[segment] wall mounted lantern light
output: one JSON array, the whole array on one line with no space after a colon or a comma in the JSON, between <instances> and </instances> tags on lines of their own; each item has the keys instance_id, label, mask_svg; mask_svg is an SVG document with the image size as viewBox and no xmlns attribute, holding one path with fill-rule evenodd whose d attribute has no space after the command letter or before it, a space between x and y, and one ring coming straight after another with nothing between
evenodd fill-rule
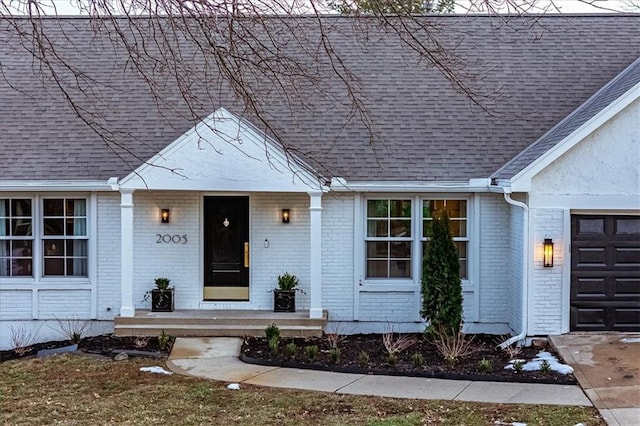
<instances>
[{"instance_id":1,"label":"wall mounted lantern light","mask_svg":"<svg viewBox=\"0 0 640 426\"><path fill-rule=\"evenodd\" d=\"M161 223L165 224L170 222L170 209L161 209Z\"/></svg>"},{"instance_id":2,"label":"wall mounted lantern light","mask_svg":"<svg viewBox=\"0 0 640 426\"><path fill-rule=\"evenodd\" d=\"M288 209L282 209L282 223L286 224L290 223L290 210Z\"/></svg>"},{"instance_id":3,"label":"wall mounted lantern light","mask_svg":"<svg viewBox=\"0 0 640 426\"><path fill-rule=\"evenodd\" d=\"M545 238L543 244L543 266L546 267L553 267L553 248L554 244L552 239L548 238Z\"/></svg>"}]
</instances>

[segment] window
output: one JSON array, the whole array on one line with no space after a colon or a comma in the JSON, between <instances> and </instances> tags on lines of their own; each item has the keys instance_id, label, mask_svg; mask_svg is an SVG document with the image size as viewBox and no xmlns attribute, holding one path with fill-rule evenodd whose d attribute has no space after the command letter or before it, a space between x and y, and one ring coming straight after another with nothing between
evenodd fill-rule
<instances>
[{"instance_id":1,"label":"window","mask_svg":"<svg viewBox=\"0 0 640 426\"><path fill-rule=\"evenodd\" d=\"M366 278L411 278L412 240L412 201L405 199L379 199L377 200L367 200L366 237Z\"/></svg>"},{"instance_id":2,"label":"window","mask_svg":"<svg viewBox=\"0 0 640 426\"><path fill-rule=\"evenodd\" d=\"M43 257L44 261L43 270L43 276L87 276L87 255L88 245L86 199L70 199L64 198L62 199L43 199L43 216L42 237Z\"/></svg>"},{"instance_id":3,"label":"window","mask_svg":"<svg viewBox=\"0 0 640 426\"><path fill-rule=\"evenodd\" d=\"M0 276L32 276L33 231L32 200L28 199L0 199Z\"/></svg>"},{"instance_id":4,"label":"window","mask_svg":"<svg viewBox=\"0 0 640 426\"><path fill-rule=\"evenodd\" d=\"M467 200L423 200L422 208L423 230L422 240L423 242L423 253L426 253L426 242L431 235L433 218L441 212L446 211L450 221L449 228L455 244L457 247L460 266L460 275L461 279L468 279L468 245L469 241L468 234L467 205Z\"/></svg>"}]
</instances>

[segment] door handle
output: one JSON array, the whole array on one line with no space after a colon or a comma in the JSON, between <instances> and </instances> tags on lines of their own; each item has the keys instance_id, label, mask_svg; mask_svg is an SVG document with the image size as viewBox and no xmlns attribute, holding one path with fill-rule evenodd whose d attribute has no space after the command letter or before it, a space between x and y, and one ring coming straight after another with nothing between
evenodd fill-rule
<instances>
[{"instance_id":1,"label":"door handle","mask_svg":"<svg viewBox=\"0 0 640 426\"><path fill-rule=\"evenodd\" d=\"M249 242L244 242L244 267L247 268L249 267Z\"/></svg>"}]
</instances>

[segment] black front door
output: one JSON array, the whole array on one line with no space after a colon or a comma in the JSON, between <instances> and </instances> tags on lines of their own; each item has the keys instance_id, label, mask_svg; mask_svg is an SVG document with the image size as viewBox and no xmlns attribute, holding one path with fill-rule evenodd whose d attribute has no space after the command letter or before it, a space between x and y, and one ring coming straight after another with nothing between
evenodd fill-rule
<instances>
[{"instance_id":1,"label":"black front door","mask_svg":"<svg viewBox=\"0 0 640 426\"><path fill-rule=\"evenodd\" d=\"M204 197L204 300L229 301L249 301L249 197L224 196L222 197Z\"/></svg>"}]
</instances>

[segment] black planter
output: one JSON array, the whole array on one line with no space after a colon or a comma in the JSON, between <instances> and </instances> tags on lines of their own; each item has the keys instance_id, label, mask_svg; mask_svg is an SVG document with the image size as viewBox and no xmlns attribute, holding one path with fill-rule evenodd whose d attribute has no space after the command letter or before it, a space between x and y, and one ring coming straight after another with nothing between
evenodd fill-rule
<instances>
[{"instance_id":1,"label":"black planter","mask_svg":"<svg viewBox=\"0 0 640 426\"><path fill-rule=\"evenodd\" d=\"M274 312L295 312L295 290L283 291L285 290L274 290Z\"/></svg>"},{"instance_id":2,"label":"black planter","mask_svg":"<svg viewBox=\"0 0 640 426\"><path fill-rule=\"evenodd\" d=\"M174 288L163 290L155 289L151 290L151 304L153 312L170 312L174 311Z\"/></svg>"}]
</instances>

